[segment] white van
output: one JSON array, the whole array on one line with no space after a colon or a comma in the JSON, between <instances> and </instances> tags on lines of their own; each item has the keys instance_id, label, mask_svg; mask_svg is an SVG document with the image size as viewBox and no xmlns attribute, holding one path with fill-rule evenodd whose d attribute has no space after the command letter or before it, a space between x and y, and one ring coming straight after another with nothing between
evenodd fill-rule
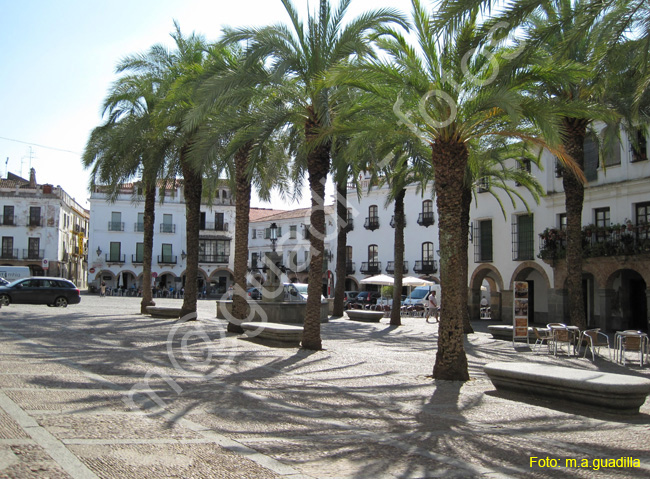
<instances>
[{"instance_id":1,"label":"white van","mask_svg":"<svg viewBox=\"0 0 650 479\"><path fill-rule=\"evenodd\" d=\"M413 289L410 295L404 301L403 305L408 306L412 305L421 304L424 308L428 307L428 296L430 291L436 291L436 296L439 307L441 303L441 290L440 285L436 284L429 286L420 286Z\"/></svg>"},{"instance_id":2,"label":"white van","mask_svg":"<svg viewBox=\"0 0 650 479\"><path fill-rule=\"evenodd\" d=\"M0 266L0 276L10 282L12 282L19 279L31 277L32 275L30 271L29 267L23 266Z\"/></svg>"}]
</instances>

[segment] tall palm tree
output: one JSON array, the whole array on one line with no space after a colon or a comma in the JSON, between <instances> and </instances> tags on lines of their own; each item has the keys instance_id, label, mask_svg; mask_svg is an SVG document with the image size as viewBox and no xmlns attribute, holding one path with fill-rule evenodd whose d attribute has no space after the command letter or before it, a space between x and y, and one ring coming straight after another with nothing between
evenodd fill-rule
<instances>
[{"instance_id":1,"label":"tall palm tree","mask_svg":"<svg viewBox=\"0 0 650 479\"><path fill-rule=\"evenodd\" d=\"M294 142L292 151L299 164L306 165L311 193L310 237L311 249L308 295L302 344L303 348L317 350L323 348L320 333L320 305L325 229L324 198L326 179L330 169L331 138L323 135L323 130L330 125L334 106L331 88L324 85L323 80L328 70L355 55L363 56L373 54L367 36L389 22L400 22L401 18L394 10L386 9L364 14L344 25L344 18L351 0L342 0L337 10L333 12L327 0L320 0L317 14L308 13L306 24L302 22L291 0L281 0L290 20L290 26L278 25L259 28L240 28L227 33L226 40L233 42L248 42L247 58L250 65L261 62L270 64L271 75L276 81L277 94L287 99L285 106L289 112L289 121L277 125L278 130L290 124Z\"/></svg>"},{"instance_id":2,"label":"tall palm tree","mask_svg":"<svg viewBox=\"0 0 650 479\"><path fill-rule=\"evenodd\" d=\"M123 183L139 177L142 183L144 195L143 271L141 313L147 314L147 306L153 305L151 282L152 255L154 231L155 203L158 178L170 176L168 168L172 141L168 135L160 135L155 126L153 117L156 106L161 100L161 80L159 64L150 64L148 69L142 71L135 75L124 75L116 81L104 102L104 114L108 116L106 122L92 131L83 154L82 161L86 168L92 167L91 188L98 184L106 185L109 189L109 199L115 200ZM135 57L127 57L118 64L117 73L124 73Z\"/></svg>"},{"instance_id":3,"label":"tall palm tree","mask_svg":"<svg viewBox=\"0 0 650 479\"><path fill-rule=\"evenodd\" d=\"M467 380L469 376L463 342L463 316L465 309L467 287L466 283L467 243L463 239L463 195L467 167L472 148L480 139L495 136L523 139L543 144L542 140L530 134L523 121L545 128L544 134L550 144L559 142L556 126L549 118L548 110L541 110L535 99L521 94L516 70L504 68L509 58L489 43L477 43L478 22L476 14L464 20L455 32L441 32L434 29L428 14L422 7L419 0L413 0L412 22L414 26L415 45L411 45L398 31L378 42L389 58L369 62L363 67L348 73L348 81L378 94L393 95L394 109L403 125L401 129L408 138L419 140L429 151L428 155L435 177L434 187L439 218L440 274L443 295L437 355L433 373L435 379Z\"/></svg>"}]
</instances>

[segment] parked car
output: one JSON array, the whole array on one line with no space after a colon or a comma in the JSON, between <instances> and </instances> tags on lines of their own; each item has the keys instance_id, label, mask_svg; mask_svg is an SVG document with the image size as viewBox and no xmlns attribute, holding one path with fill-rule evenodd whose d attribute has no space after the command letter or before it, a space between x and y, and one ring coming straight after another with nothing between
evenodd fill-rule
<instances>
[{"instance_id":1,"label":"parked car","mask_svg":"<svg viewBox=\"0 0 650 479\"><path fill-rule=\"evenodd\" d=\"M376 304L381 295L379 292L362 291L356 296L351 304L360 305L364 308L368 306Z\"/></svg>"},{"instance_id":2,"label":"parked car","mask_svg":"<svg viewBox=\"0 0 650 479\"><path fill-rule=\"evenodd\" d=\"M344 301L347 302L348 302L355 299L359 293L358 291L345 291L344 294Z\"/></svg>"},{"instance_id":3,"label":"parked car","mask_svg":"<svg viewBox=\"0 0 650 479\"><path fill-rule=\"evenodd\" d=\"M308 295L308 283L291 283L300 293L307 301ZM321 301L325 301L326 299L322 294L321 297Z\"/></svg>"},{"instance_id":4,"label":"parked car","mask_svg":"<svg viewBox=\"0 0 650 479\"><path fill-rule=\"evenodd\" d=\"M4 286L8 284L9 284L9 280L8 282L5 278L0 277L0 286Z\"/></svg>"},{"instance_id":5,"label":"parked car","mask_svg":"<svg viewBox=\"0 0 650 479\"><path fill-rule=\"evenodd\" d=\"M261 291L258 288L252 287L247 290L248 299L256 300L260 300L262 297Z\"/></svg>"},{"instance_id":6,"label":"parked car","mask_svg":"<svg viewBox=\"0 0 650 479\"><path fill-rule=\"evenodd\" d=\"M78 288L70 281L62 278L50 277L32 277L18 280L4 286L0 286L0 304L7 306L12 303L19 304L45 304L49 306L65 307L69 304L76 304L81 301L80 292Z\"/></svg>"}]
</instances>

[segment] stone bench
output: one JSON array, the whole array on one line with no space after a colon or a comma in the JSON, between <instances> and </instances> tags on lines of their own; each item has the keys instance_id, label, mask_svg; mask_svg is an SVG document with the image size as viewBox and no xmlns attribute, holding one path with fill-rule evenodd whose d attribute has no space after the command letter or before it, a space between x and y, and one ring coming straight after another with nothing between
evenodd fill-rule
<instances>
[{"instance_id":1,"label":"stone bench","mask_svg":"<svg viewBox=\"0 0 650 479\"><path fill-rule=\"evenodd\" d=\"M247 336L254 338L265 339L284 342L299 343L302 339L303 327L292 325L279 323L259 322L245 322L241 324L241 326Z\"/></svg>"},{"instance_id":2,"label":"stone bench","mask_svg":"<svg viewBox=\"0 0 650 479\"><path fill-rule=\"evenodd\" d=\"M492 335L494 339L505 340L512 341L513 337L513 325L488 325L487 329ZM528 330L529 340L535 342L536 338L532 327L529 327Z\"/></svg>"},{"instance_id":3,"label":"stone bench","mask_svg":"<svg viewBox=\"0 0 650 479\"><path fill-rule=\"evenodd\" d=\"M379 322L384 316L384 311L362 310L347 310L346 312L349 319L351 320L369 322Z\"/></svg>"},{"instance_id":4,"label":"stone bench","mask_svg":"<svg viewBox=\"0 0 650 479\"><path fill-rule=\"evenodd\" d=\"M638 413L650 391L650 379L590 370L583 370L570 367L555 366L522 362L493 362L484 366L484 370L497 389L509 390L539 396L558 398L575 403L581 406L585 404L607 409L614 413L629 414Z\"/></svg>"},{"instance_id":5,"label":"stone bench","mask_svg":"<svg viewBox=\"0 0 650 479\"><path fill-rule=\"evenodd\" d=\"M181 312L181 307L169 307L151 306L147 306L147 311L152 317L157 318L180 318Z\"/></svg>"}]
</instances>

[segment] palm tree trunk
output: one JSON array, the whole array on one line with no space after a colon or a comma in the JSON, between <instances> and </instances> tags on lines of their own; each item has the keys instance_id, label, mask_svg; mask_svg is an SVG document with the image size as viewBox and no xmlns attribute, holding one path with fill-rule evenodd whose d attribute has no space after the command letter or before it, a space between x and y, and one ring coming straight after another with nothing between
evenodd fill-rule
<instances>
[{"instance_id":1,"label":"palm tree trunk","mask_svg":"<svg viewBox=\"0 0 650 479\"><path fill-rule=\"evenodd\" d=\"M308 153L307 162L311 195L310 236L311 254L308 279L308 296L305 315L302 348L312 350L322 350L322 345L320 330L320 318L323 266L325 223L324 203L325 197L325 184L330 165L329 144L321 144ZM318 132L318 124L315 118L315 114L311 110L311 117L306 121L305 130L307 143L315 142Z\"/></svg>"},{"instance_id":2,"label":"palm tree trunk","mask_svg":"<svg viewBox=\"0 0 650 479\"><path fill-rule=\"evenodd\" d=\"M466 278L461 273L464 269L462 265L467 256L463 252L467 247L463 239L462 214L462 202L465 170L467 165L468 153L466 146L453 140L437 140L432 147L432 162L435 174L435 189L439 222L439 237L441 260L440 270L441 286L444 296L441 302L441 311L439 327L438 348L433 373L434 379L467 381L469 377L467 359L464 349L463 320L463 312L466 306Z\"/></svg>"},{"instance_id":3,"label":"palm tree trunk","mask_svg":"<svg viewBox=\"0 0 650 479\"><path fill-rule=\"evenodd\" d=\"M186 273L185 290L183 304L181 310L181 318L193 312L195 320L196 318L198 290L197 282L198 271L200 212L202 193L202 175L189 165L186 156L187 152L184 147L181 153L181 167L184 179L184 195L186 206Z\"/></svg>"},{"instance_id":4,"label":"palm tree trunk","mask_svg":"<svg viewBox=\"0 0 650 479\"><path fill-rule=\"evenodd\" d=\"M244 321L249 313L246 295L246 277L248 257L248 239L249 217L251 194L251 183L247 171L251 146L247 144L238 151L235 156L236 210L236 215L234 267L234 278L235 284L232 307L232 315L237 320ZM243 334L244 330L239 324L228 322L227 332Z\"/></svg>"},{"instance_id":5,"label":"palm tree trunk","mask_svg":"<svg viewBox=\"0 0 650 479\"><path fill-rule=\"evenodd\" d=\"M141 314L148 314L147 307L155 305L152 296L152 264L153 250L156 192L156 179L149 181L145 181L145 194L143 236L143 266L142 289Z\"/></svg>"},{"instance_id":6,"label":"palm tree trunk","mask_svg":"<svg viewBox=\"0 0 650 479\"><path fill-rule=\"evenodd\" d=\"M565 203L567 219L566 240L567 294L569 309L569 323L582 329L586 329L586 319L583 299L582 280L582 256L583 252L582 237L582 213L584 198L584 187L581 181L564 168L563 175L563 185L565 193ZM583 119L563 118L563 125L564 135L563 144L566 151L584 171L584 143L588 121Z\"/></svg>"},{"instance_id":7,"label":"palm tree trunk","mask_svg":"<svg viewBox=\"0 0 650 479\"><path fill-rule=\"evenodd\" d=\"M346 274L346 269L347 253L346 249L347 245L347 234L348 230L347 225L347 177L337 182L337 225L338 229L337 238L337 256L335 270L336 280L334 296L333 317L342 317L344 309L344 299Z\"/></svg>"},{"instance_id":8,"label":"palm tree trunk","mask_svg":"<svg viewBox=\"0 0 650 479\"><path fill-rule=\"evenodd\" d=\"M469 258L468 256L470 213L472 197L472 190L470 186L465 186L463 189L463 198L462 196L463 209L461 219L462 222L463 234L462 238L464 238L466 247L464 249L465 259L463 263L464 267L463 277L465 278L465 291L464 296L466 299L466 304L464 309L463 322L463 330L464 334L472 334L474 331L470 321L469 302L468 271L469 267L468 262Z\"/></svg>"},{"instance_id":9,"label":"palm tree trunk","mask_svg":"<svg viewBox=\"0 0 650 479\"><path fill-rule=\"evenodd\" d=\"M404 198L406 193L406 189L402 188L395 197L394 208L395 227L394 240L394 273L393 296L393 306L391 310L390 324L394 326L401 326L401 300L404 256L404 229L405 225L404 214Z\"/></svg>"}]
</instances>

